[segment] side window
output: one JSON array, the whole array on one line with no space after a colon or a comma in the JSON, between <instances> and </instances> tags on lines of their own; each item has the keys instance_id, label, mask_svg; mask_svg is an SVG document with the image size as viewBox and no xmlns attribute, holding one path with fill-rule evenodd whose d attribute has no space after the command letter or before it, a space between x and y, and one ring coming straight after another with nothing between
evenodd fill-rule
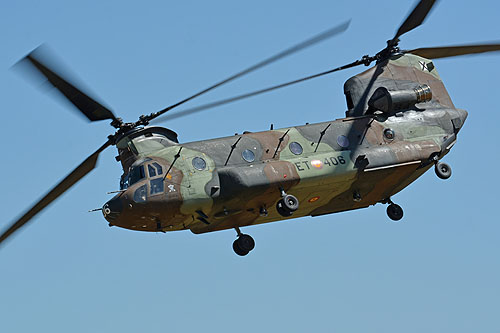
<instances>
[{"instance_id":1,"label":"side window","mask_svg":"<svg viewBox=\"0 0 500 333\"><path fill-rule=\"evenodd\" d=\"M292 153L296 155L298 155L302 154L303 150L302 146L297 142L292 142L289 144L289 148Z\"/></svg>"},{"instance_id":2,"label":"side window","mask_svg":"<svg viewBox=\"0 0 500 333\"><path fill-rule=\"evenodd\" d=\"M197 170L201 171L205 170L206 166L206 162L203 158L199 157L195 157L194 159L193 157L192 163L193 167Z\"/></svg>"},{"instance_id":3,"label":"side window","mask_svg":"<svg viewBox=\"0 0 500 333\"><path fill-rule=\"evenodd\" d=\"M242 157L245 161L250 163L255 161L255 156L254 152L248 149L247 149L242 152Z\"/></svg>"},{"instance_id":4,"label":"side window","mask_svg":"<svg viewBox=\"0 0 500 333\"><path fill-rule=\"evenodd\" d=\"M337 139L337 144L342 148L347 148L349 145L349 141L347 137L343 135L339 135Z\"/></svg>"},{"instance_id":5,"label":"side window","mask_svg":"<svg viewBox=\"0 0 500 333\"><path fill-rule=\"evenodd\" d=\"M159 194L159 193L163 193L164 189L164 182L162 177L158 177L160 178L152 179L150 182L150 195Z\"/></svg>"}]
</instances>

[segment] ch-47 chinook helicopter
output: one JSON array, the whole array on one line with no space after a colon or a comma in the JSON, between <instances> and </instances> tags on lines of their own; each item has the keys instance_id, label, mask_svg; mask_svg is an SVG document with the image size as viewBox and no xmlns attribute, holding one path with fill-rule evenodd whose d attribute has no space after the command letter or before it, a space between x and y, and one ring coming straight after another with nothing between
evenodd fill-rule
<instances>
[{"instance_id":1,"label":"ch-47 chinook helicopter","mask_svg":"<svg viewBox=\"0 0 500 333\"><path fill-rule=\"evenodd\" d=\"M431 59L486 52L500 51L500 44L482 44L402 50L398 47L399 38L422 23L434 4L435 0L421 0L381 51L373 56L365 56L349 64L290 82L175 113L163 114L213 89L302 49L346 30L347 22L286 50L158 112L140 116L138 122L126 123L49 67L40 48L29 54L23 61L34 67L79 110L91 121L110 119L117 131L100 147L7 229L0 237L1 243L94 168L100 153L110 146L116 146L123 170L118 193L100 209L110 225L138 231L161 232L190 229L195 234L227 229L236 229L238 237L233 244L234 251L243 257L256 246L251 236L241 233L240 227L305 216L316 216L367 207L379 203L387 204L387 214L391 220L401 220L404 211L390 199L433 166L438 177L446 179L451 175L451 167L439 161L452 149L468 113L455 107ZM176 132L148 124L192 113L360 65L369 66L373 61L376 65L346 81L344 87L348 110L344 118L326 122L260 132L188 143L179 143Z\"/></svg>"}]
</instances>

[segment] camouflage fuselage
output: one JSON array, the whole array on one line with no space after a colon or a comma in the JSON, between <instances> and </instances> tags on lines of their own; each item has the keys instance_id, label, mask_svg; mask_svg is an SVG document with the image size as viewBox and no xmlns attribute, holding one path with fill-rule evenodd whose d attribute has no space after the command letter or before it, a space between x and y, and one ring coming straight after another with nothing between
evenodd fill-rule
<instances>
[{"instance_id":1,"label":"camouflage fuselage","mask_svg":"<svg viewBox=\"0 0 500 333\"><path fill-rule=\"evenodd\" d=\"M117 144L127 179L133 181L103 207L104 216L113 225L138 231L168 231L189 229L195 234L287 219L278 213L275 206L283 191L298 198L300 203L299 209L289 218L320 215L366 207L388 199L415 180L432 166L433 157L442 158L455 142L456 136L467 116L466 112L454 107L436 71L429 60L410 55L395 57L353 78L360 87L349 88L353 104L348 113L349 117L326 122L188 143L179 144L162 135L159 128L145 129L123 138ZM428 84L433 92L432 100L392 114L369 114L366 100L378 86L388 86L388 82L400 89L412 84ZM427 66L420 67L422 60Z\"/></svg>"}]
</instances>

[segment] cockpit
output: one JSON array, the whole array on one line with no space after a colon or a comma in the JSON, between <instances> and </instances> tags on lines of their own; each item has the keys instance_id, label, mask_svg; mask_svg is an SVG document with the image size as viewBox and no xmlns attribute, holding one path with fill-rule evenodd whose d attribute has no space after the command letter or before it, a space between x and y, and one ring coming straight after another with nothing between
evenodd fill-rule
<instances>
[{"instance_id":1,"label":"cockpit","mask_svg":"<svg viewBox=\"0 0 500 333\"><path fill-rule=\"evenodd\" d=\"M135 162L130 168L129 173L122 176L120 183L120 189L124 190L133 185L148 178L149 181L145 182L145 184L139 187L134 193L134 202L141 202L146 201L146 197L164 193L164 181L163 168L157 161L147 158Z\"/></svg>"}]
</instances>

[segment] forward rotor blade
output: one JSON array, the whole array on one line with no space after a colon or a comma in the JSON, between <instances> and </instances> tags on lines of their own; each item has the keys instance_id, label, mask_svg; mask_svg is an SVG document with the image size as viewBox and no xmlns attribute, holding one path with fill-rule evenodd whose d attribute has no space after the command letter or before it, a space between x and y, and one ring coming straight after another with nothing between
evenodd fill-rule
<instances>
[{"instance_id":1,"label":"forward rotor blade","mask_svg":"<svg viewBox=\"0 0 500 333\"><path fill-rule=\"evenodd\" d=\"M99 154L106 148L112 144L109 140L91 155L76 168L32 207L21 217L8 228L0 237L0 244L18 229L27 223L42 210L51 203L87 174L95 168Z\"/></svg>"},{"instance_id":2,"label":"forward rotor blade","mask_svg":"<svg viewBox=\"0 0 500 333\"><path fill-rule=\"evenodd\" d=\"M170 114L165 115L161 118L157 118L153 123L158 123L164 121L178 118L220 106L269 92L286 87L309 80L316 78L342 70L354 67L365 63L361 59L354 62L337 68L336 68L319 73L315 74L291 81L266 88L243 94L229 98L205 104Z\"/></svg>"},{"instance_id":3,"label":"forward rotor blade","mask_svg":"<svg viewBox=\"0 0 500 333\"><path fill-rule=\"evenodd\" d=\"M406 19L399 28L397 32L392 41L396 41L400 36L408 32L421 25L424 20L432 8L436 1L437 0L420 0L420 1Z\"/></svg>"},{"instance_id":4,"label":"forward rotor blade","mask_svg":"<svg viewBox=\"0 0 500 333\"><path fill-rule=\"evenodd\" d=\"M152 120L168 111L210 91L227 83L281 59L320 42L343 32L347 29L351 21L349 20L341 24L325 31L313 37L291 47L258 63L219 82L205 89L170 106L148 116L148 120Z\"/></svg>"},{"instance_id":5,"label":"forward rotor blade","mask_svg":"<svg viewBox=\"0 0 500 333\"><path fill-rule=\"evenodd\" d=\"M26 56L22 61L28 61L50 82L52 86L59 90L67 99L91 121L96 121L108 119L117 120L114 114L108 109L71 84L68 79L64 78L51 69L41 60L42 53L46 53L39 47Z\"/></svg>"},{"instance_id":6,"label":"forward rotor blade","mask_svg":"<svg viewBox=\"0 0 500 333\"><path fill-rule=\"evenodd\" d=\"M476 54L490 52L500 51L500 44L475 44L471 45L452 46L444 47L420 48L404 52L413 54L429 59L434 59L450 57L472 54Z\"/></svg>"}]
</instances>

